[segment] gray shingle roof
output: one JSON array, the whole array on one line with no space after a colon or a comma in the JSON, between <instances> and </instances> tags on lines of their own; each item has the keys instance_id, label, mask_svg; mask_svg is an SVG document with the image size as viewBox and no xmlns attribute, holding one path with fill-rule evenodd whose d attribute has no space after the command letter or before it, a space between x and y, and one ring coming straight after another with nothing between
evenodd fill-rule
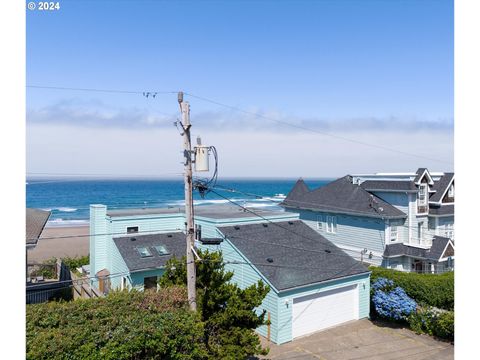
<instances>
[{"instance_id":1,"label":"gray shingle roof","mask_svg":"<svg viewBox=\"0 0 480 360\"><path fill-rule=\"evenodd\" d=\"M450 240L449 238L438 236L434 236L432 241L432 245L430 249L425 249L407 245L402 243L386 245L384 253L384 257L408 256L438 261L441 257L445 250Z\"/></svg>"},{"instance_id":2,"label":"gray shingle roof","mask_svg":"<svg viewBox=\"0 0 480 360\"><path fill-rule=\"evenodd\" d=\"M401 243L396 244L386 245L384 253L385 257L408 256L423 258L427 257L426 256L426 249L410 246Z\"/></svg>"},{"instance_id":3,"label":"gray shingle roof","mask_svg":"<svg viewBox=\"0 0 480 360\"><path fill-rule=\"evenodd\" d=\"M413 181L415 183L419 182L423 174L427 169L425 168L419 168L416 173L416 176Z\"/></svg>"},{"instance_id":4,"label":"gray shingle roof","mask_svg":"<svg viewBox=\"0 0 480 360\"><path fill-rule=\"evenodd\" d=\"M367 273L368 269L301 221L295 221L272 223L242 225L238 226L218 227L225 236L262 274L278 291L286 290L297 287L357 274ZM274 261L270 263L267 258Z\"/></svg>"},{"instance_id":5,"label":"gray shingle roof","mask_svg":"<svg viewBox=\"0 0 480 360\"><path fill-rule=\"evenodd\" d=\"M37 242L46 224L51 213L50 211L46 211L37 209L27 208L26 211L26 245L35 245Z\"/></svg>"},{"instance_id":6,"label":"gray shingle roof","mask_svg":"<svg viewBox=\"0 0 480 360\"><path fill-rule=\"evenodd\" d=\"M413 192L412 191L418 192L417 186L411 181L386 180L368 180L361 183L361 187L368 191L381 190L405 191Z\"/></svg>"},{"instance_id":7,"label":"gray shingle roof","mask_svg":"<svg viewBox=\"0 0 480 360\"><path fill-rule=\"evenodd\" d=\"M113 240L128 268L132 272L149 269L154 269L163 267L170 258L174 257L181 258L186 252L186 237L183 232L141 235L132 234L131 236L114 238ZM169 255L160 255L153 247L157 245L164 245L169 252ZM147 247L152 256L142 258L137 249L141 247ZM131 238L135 238L134 242Z\"/></svg>"},{"instance_id":8,"label":"gray shingle roof","mask_svg":"<svg viewBox=\"0 0 480 360\"><path fill-rule=\"evenodd\" d=\"M302 209L306 209L336 213L348 214L380 218L405 218L406 214L378 197L368 192L360 186L353 184L351 176L345 176L330 183L324 186L303 194L298 191L291 191L281 205L288 207Z\"/></svg>"},{"instance_id":9,"label":"gray shingle roof","mask_svg":"<svg viewBox=\"0 0 480 360\"><path fill-rule=\"evenodd\" d=\"M447 188L451 181L454 177L454 173L445 173L440 179L436 181L432 188L437 191L430 197L429 201L432 202L440 202L448 189Z\"/></svg>"},{"instance_id":10,"label":"gray shingle roof","mask_svg":"<svg viewBox=\"0 0 480 360\"><path fill-rule=\"evenodd\" d=\"M454 215L454 209L455 205L451 204L452 205L443 205L439 207L432 207L432 205L429 209L429 215L436 216L441 216Z\"/></svg>"},{"instance_id":11,"label":"gray shingle roof","mask_svg":"<svg viewBox=\"0 0 480 360\"><path fill-rule=\"evenodd\" d=\"M435 235L432 241L432 245L428 254L428 257L432 259L436 259L436 260L440 259L450 241L450 239L446 237L436 236Z\"/></svg>"}]
</instances>

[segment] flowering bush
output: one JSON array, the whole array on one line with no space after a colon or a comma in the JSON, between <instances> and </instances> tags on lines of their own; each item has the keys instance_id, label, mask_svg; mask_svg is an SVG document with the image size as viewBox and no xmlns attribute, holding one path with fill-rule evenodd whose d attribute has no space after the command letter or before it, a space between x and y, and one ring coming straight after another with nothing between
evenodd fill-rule
<instances>
[{"instance_id":1,"label":"flowering bush","mask_svg":"<svg viewBox=\"0 0 480 360\"><path fill-rule=\"evenodd\" d=\"M411 329L417 333L424 333L446 339L453 340L454 338L454 311L446 311L431 307L427 307L418 310L409 316L408 321Z\"/></svg>"},{"instance_id":2,"label":"flowering bush","mask_svg":"<svg viewBox=\"0 0 480 360\"><path fill-rule=\"evenodd\" d=\"M395 321L407 320L410 314L415 313L417 305L415 301L408 296L402 288L398 287L394 287L394 281L383 278L378 278L372 285L372 289L373 293L372 300L376 313L383 318L397 320Z\"/></svg>"}]
</instances>

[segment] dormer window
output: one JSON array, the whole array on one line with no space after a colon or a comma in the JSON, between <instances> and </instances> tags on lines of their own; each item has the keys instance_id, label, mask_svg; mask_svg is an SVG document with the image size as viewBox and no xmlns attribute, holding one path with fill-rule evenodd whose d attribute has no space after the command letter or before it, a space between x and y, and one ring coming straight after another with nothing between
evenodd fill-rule
<instances>
[{"instance_id":1,"label":"dormer window","mask_svg":"<svg viewBox=\"0 0 480 360\"><path fill-rule=\"evenodd\" d=\"M448 196L449 198L453 198L454 196L454 185L452 184L449 189L448 192Z\"/></svg>"},{"instance_id":2,"label":"dormer window","mask_svg":"<svg viewBox=\"0 0 480 360\"><path fill-rule=\"evenodd\" d=\"M424 213L428 212L428 184L424 183L423 183L419 185L418 200L418 204L417 213Z\"/></svg>"}]
</instances>

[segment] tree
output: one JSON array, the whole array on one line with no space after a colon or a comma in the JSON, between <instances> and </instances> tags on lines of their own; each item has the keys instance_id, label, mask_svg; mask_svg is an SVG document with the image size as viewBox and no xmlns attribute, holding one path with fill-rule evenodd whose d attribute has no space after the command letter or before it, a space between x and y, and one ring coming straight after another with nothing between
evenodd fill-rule
<instances>
[{"instance_id":1,"label":"tree","mask_svg":"<svg viewBox=\"0 0 480 360\"><path fill-rule=\"evenodd\" d=\"M254 331L257 327L268 324L265 318L265 310L259 314L254 310L261 305L270 288L261 281L244 289L240 289L235 283L230 282L234 274L230 271L225 271L222 253L218 252L198 251L201 261L196 262L196 273L197 303L201 318L204 324L205 334L204 339L205 345L209 353L209 358L220 359L245 359L255 354L266 355L269 350L261 347L259 338ZM180 260L173 258L167 263L165 272L158 282L162 288L175 285L185 285L187 280L186 271L186 258L184 257Z\"/></svg>"}]
</instances>

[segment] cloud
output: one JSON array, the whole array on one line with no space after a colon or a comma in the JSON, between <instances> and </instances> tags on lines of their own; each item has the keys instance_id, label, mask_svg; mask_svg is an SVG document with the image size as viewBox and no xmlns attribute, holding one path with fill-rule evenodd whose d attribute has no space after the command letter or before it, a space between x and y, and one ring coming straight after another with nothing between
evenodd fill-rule
<instances>
[{"instance_id":1,"label":"cloud","mask_svg":"<svg viewBox=\"0 0 480 360\"><path fill-rule=\"evenodd\" d=\"M366 131L357 133L354 138L362 144L312 133L296 133L260 131L250 133L247 137L235 131L218 132L213 129L201 132L203 144L216 146L219 156L219 177L332 177L355 173L415 171L418 167L426 167L434 171L453 171L453 150L453 137L448 133L437 133L423 130L416 133L399 133L395 131ZM119 128L89 128L69 125L49 124L35 124L27 128L27 172L89 174L146 175L171 176L183 172L182 138L174 128L133 129ZM386 151L375 146L393 148L399 152ZM351 137L352 133L338 132L339 136ZM415 156L404 155L400 152L408 152ZM423 157L445 161L438 162Z\"/></svg>"},{"instance_id":2,"label":"cloud","mask_svg":"<svg viewBox=\"0 0 480 360\"><path fill-rule=\"evenodd\" d=\"M202 130L249 132L258 131L297 133L312 130L313 132L334 133L339 132L346 133L370 131L379 131L408 133L426 131L453 133L453 119L448 118L431 121L415 118L402 118L394 116L384 117L328 118L313 116L306 118L299 117L273 111L267 111L253 108L247 111L239 111L232 109L227 109L219 111L203 111L191 114L191 119L195 129ZM172 114L163 113L147 107L123 107L108 105L99 101L65 100L52 105L27 111L27 124L68 124L85 127L102 128L106 127L115 128L170 128L180 115L176 113Z\"/></svg>"}]
</instances>

